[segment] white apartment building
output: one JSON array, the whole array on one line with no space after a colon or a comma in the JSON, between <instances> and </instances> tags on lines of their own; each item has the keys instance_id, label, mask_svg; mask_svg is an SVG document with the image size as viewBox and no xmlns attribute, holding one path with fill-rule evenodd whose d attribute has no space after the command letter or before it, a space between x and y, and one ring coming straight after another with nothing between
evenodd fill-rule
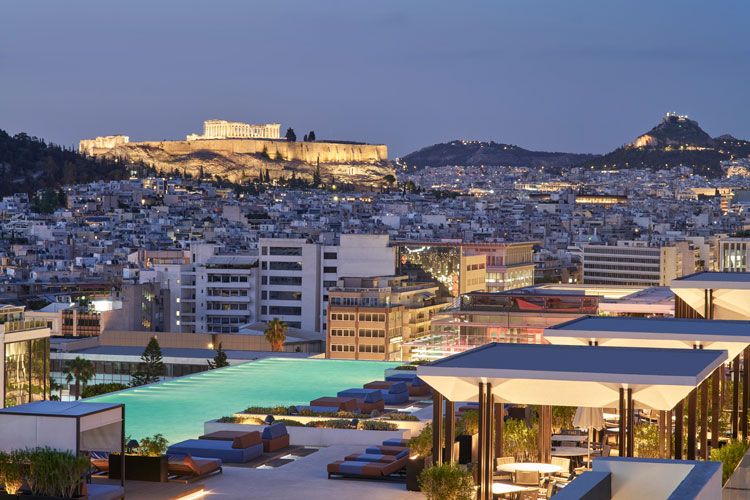
<instances>
[{"instance_id":1,"label":"white apartment building","mask_svg":"<svg viewBox=\"0 0 750 500\"><path fill-rule=\"evenodd\" d=\"M278 317L290 327L319 332L326 331L327 289L336 286L339 277L390 275L395 273L395 248L388 247L388 235L373 235L345 234L340 236L339 244L328 244L305 239L261 238L259 242L260 252L259 260L260 264L260 308L258 320L266 322Z\"/></svg>"},{"instance_id":2,"label":"white apartment building","mask_svg":"<svg viewBox=\"0 0 750 500\"><path fill-rule=\"evenodd\" d=\"M724 272L746 272L750 271L748 252L748 245L750 245L750 239L744 238L726 238L719 242L720 247L719 258L719 271Z\"/></svg>"},{"instance_id":3,"label":"white apartment building","mask_svg":"<svg viewBox=\"0 0 750 500\"><path fill-rule=\"evenodd\" d=\"M700 259L699 252L688 242L676 242L661 246L649 246L647 241L618 241L616 245L582 245L583 284L645 286L668 286L673 279L696 272Z\"/></svg>"}]
</instances>

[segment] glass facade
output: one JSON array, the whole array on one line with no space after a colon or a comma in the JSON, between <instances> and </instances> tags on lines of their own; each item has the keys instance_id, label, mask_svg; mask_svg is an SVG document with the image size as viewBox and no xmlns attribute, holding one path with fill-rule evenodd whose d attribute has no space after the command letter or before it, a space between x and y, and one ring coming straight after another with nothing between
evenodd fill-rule
<instances>
[{"instance_id":1,"label":"glass facade","mask_svg":"<svg viewBox=\"0 0 750 500\"><path fill-rule=\"evenodd\" d=\"M410 282L437 282L440 287L441 295L457 296L459 288L459 279L461 256L460 246L434 246L417 244L415 245L401 245L397 247L398 268L397 273L401 275L408 275Z\"/></svg>"},{"instance_id":2,"label":"glass facade","mask_svg":"<svg viewBox=\"0 0 750 500\"><path fill-rule=\"evenodd\" d=\"M4 345L5 367L5 384L4 393L5 407L12 406L45 399L49 392L49 338L8 343Z\"/></svg>"}]
</instances>

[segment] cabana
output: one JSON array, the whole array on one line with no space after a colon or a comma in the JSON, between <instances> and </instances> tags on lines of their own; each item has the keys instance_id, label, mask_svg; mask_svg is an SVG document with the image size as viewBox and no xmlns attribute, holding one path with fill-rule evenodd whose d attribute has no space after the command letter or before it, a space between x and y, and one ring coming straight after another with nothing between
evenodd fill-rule
<instances>
[{"instance_id":1,"label":"cabana","mask_svg":"<svg viewBox=\"0 0 750 500\"><path fill-rule=\"evenodd\" d=\"M45 446L62 451L69 451L77 455L82 451L118 452L124 455L125 422L124 417L125 408L123 404L91 403L85 402L37 401L0 410L0 450L4 451ZM124 460L122 460L123 468L120 478L125 478L124 469Z\"/></svg>"},{"instance_id":2,"label":"cabana","mask_svg":"<svg viewBox=\"0 0 750 500\"><path fill-rule=\"evenodd\" d=\"M715 320L674 318L607 317L586 316L545 329L544 338L553 345L586 345L614 347L639 347L726 350L737 371L739 367L739 355L744 352L745 360L750 359L750 321ZM741 406L739 402L739 391L734 391L733 408L731 420L733 437L737 437L739 426L743 436L748 437L748 415L750 407L750 370L745 370L744 386ZM708 459L708 444L707 433L709 380L701 384L701 401L700 458ZM689 461L695 459L695 446L697 406L697 390L690 392L688 403L688 438L687 457ZM712 390L711 411L713 416L720 415L720 381L724 374L720 366L711 378ZM676 408L675 458L682 459L682 415L684 406L681 402ZM711 433L713 440L719 435L719 418L712 418ZM667 416L662 414L659 427L664 428ZM739 422L739 407L744 408L740 427ZM739 374L735 370L735 381L739 380ZM660 442L660 450L664 449L664 443ZM659 436L664 441L663 429Z\"/></svg>"},{"instance_id":3,"label":"cabana","mask_svg":"<svg viewBox=\"0 0 750 500\"><path fill-rule=\"evenodd\" d=\"M742 272L700 272L672 280L669 287L675 294L675 316L680 317L713 319L746 320L750 319L750 273Z\"/></svg>"},{"instance_id":4,"label":"cabana","mask_svg":"<svg viewBox=\"0 0 750 500\"><path fill-rule=\"evenodd\" d=\"M539 427L540 458L549 461L551 445L551 406L620 407L621 416L621 455L632 456L634 451L633 432L635 407L669 411L685 397L727 359L726 351L673 349L624 348L492 343L418 367L417 375L434 389L433 408L433 459L435 463L443 463L443 397L446 401L447 443L454 442L455 418L454 405L456 401L479 401L479 500L491 499L493 451L502 453L502 404L507 403L541 405ZM452 460L451 446L446 446L447 460ZM493 438L493 418L497 430Z\"/></svg>"}]
</instances>

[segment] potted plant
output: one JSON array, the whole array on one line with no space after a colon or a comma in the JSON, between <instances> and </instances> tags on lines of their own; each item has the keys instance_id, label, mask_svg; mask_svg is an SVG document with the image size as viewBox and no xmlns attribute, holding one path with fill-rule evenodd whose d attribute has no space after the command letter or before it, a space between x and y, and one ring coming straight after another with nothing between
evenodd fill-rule
<instances>
[{"instance_id":1,"label":"potted plant","mask_svg":"<svg viewBox=\"0 0 750 500\"><path fill-rule=\"evenodd\" d=\"M23 483L22 458L18 452L8 453L0 452L0 483L4 485L5 492L0 492L0 499L6 500L13 500L18 498L17 494Z\"/></svg>"},{"instance_id":2,"label":"potted plant","mask_svg":"<svg viewBox=\"0 0 750 500\"><path fill-rule=\"evenodd\" d=\"M82 475L92 466L88 457L75 455L68 451L58 451L48 447L27 450L22 454L23 460L29 464L25 478L29 486L31 494L19 496L19 498L40 500L59 499L67 499L79 497L82 483Z\"/></svg>"},{"instance_id":3,"label":"potted plant","mask_svg":"<svg viewBox=\"0 0 750 500\"><path fill-rule=\"evenodd\" d=\"M446 463L444 464L436 465L423 470L419 477L419 482L421 489L427 500L474 500L476 496L475 486L472 473L463 466L455 464Z\"/></svg>"},{"instance_id":4,"label":"potted plant","mask_svg":"<svg viewBox=\"0 0 750 500\"><path fill-rule=\"evenodd\" d=\"M422 430L418 436L412 438L409 443L410 454L410 458L407 462L406 469L406 487L408 491L419 491L419 477L421 473L426 467L428 458L432 454L433 438L432 423L428 423Z\"/></svg>"},{"instance_id":5,"label":"potted plant","mask_svg":"<svg viewBox=\"0 0 750 500\"><path fill-rule=\"evenodd\" d=\"M478 411L474 410L468 410L463 413L460 419L457 423L457 433L456 440L459 444L458 459L458 464L466 464L477 461L478 455L478 426L479 418Z\"/></svg>"},{"instance_id":6,"label":"potted plant","mask_svg":"<svg viewBox=\"0 0 750 500\"><path fill-rule=\"evenodd\" d=\"M156 482L167 482L168 464L168 458L164 454L167 449L168 442L160 433L153 436L141 439L140 444L135 441L128 441L128 448L136 450L136 454L130 453L125 453L125 479ZM120 479L122 463L120 454L109 454L109 479Z\"/></svg>"}]
</instances>

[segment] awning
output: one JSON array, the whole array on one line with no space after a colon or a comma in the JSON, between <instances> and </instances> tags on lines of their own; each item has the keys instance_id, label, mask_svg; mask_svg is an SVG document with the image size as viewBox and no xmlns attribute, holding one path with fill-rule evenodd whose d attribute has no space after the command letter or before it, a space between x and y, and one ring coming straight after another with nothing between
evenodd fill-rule
<instances>
[{"instance_id":1,"label":"awning","mask_svg":"<svg viewBox=\"0 0 750 500\"><path fill-rule=\"evenodd\" d=\"M619 389L632 389L635 407L657 410L671 410L728 358L726 351L687 349L661 349L490 343L486 345L418 367L416 375L451 401L477 401L479 382L491 383L496 402L539 405L605 407L613 407L619 405Z\"/></svg>"},{"instance_id":2,"label":"awning","mask_svg":"<svg viewBox=\"0 0 750 500\"><path fill-rule=\"evenodd\" d=\"M712 295L713 313L713 319L741 320L750 318L750 273L734 272L703 272L672 280L670 287L674 293L697 312L705 317L706 291L710 290Z\"/></svg>"},{"instance_id":3,"label":"awning","mask_svg":"<svg viewBox=\"0 0 750 500\"><path fill-rule=\"evenodd\" d=\"M717 320L670 318L611 317L586 316L544 329L544 338L553 345L587 345L591 342L597 342L599 346L618 347L639 347L689 349L697 348L728 351L728 359L733 359L743 350L750 345L750 321Z\"/></svg>"}]
</instances>

